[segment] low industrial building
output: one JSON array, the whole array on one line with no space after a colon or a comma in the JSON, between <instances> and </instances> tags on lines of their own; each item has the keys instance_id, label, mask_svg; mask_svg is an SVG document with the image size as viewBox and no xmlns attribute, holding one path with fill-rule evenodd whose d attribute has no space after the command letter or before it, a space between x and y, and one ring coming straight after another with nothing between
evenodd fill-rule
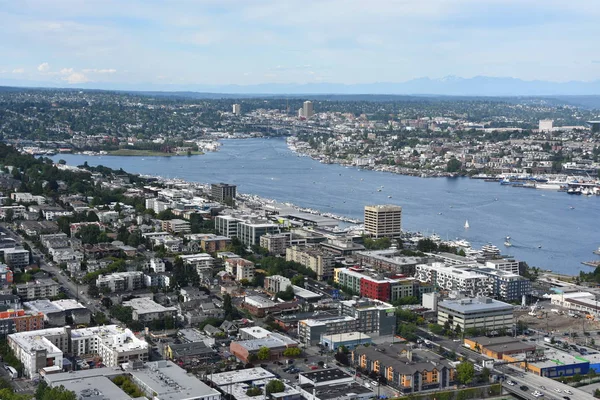
<instances>
[{"instance_id":1,"label":"low industrial building","mask_svg":"<svg viewBox=\"0 0 600 400\"><path fill-rule=\"evenodd\" d=\"M443 326L447 321L453 329L459 326L463 332L467 329L474 328L490 331L513 328L513 319L514 307L510 304L484 297L477 297L457 300L446 300L438 303L438 316L437 323Z\"/></svg>"},{"instance_id":2,"label":"low industrial building","mask_svg":"<svg viewBox=\"0 0 600 400\"><path fill-rule=\"evenodd\" d=\"M228 394L237 400L251 400L257 398L246 395L248 388L255 387L261 389L264 394L265 387L269 381L276 378L274 374L262 368L251 368L247 369L207 375L207 377L210 381L224 393ZM270 398L276 400L300 400L301 396L299 391L284 383L284 392L270 394ZM257 397L264 398L266 397L263 395Z\"/></svg>"},{"instance_id":3,"label":"low industrial building","mask_svg":"<svg viewBox=\"0 0 600 400\"><path fill-rule=\"evenodd\" d=\"M580 356L575 356L563 351L555 349L551 350L547 349L543 354L535 355L526 354L522 353L503 356L504 361L509 362L527 371L543 377L554 378L565 377L577 375L586 375L590 368L590 361Z\"/></svg>"},{"instance_id":4,"label":"low industrial building","mask_svg":"<svg viewBox=\"0 0 600 400\"><path fill-rule=\"evenodd\" d=\"M50 300L43 300L41 299L23 303L24 307L34 312L41 313L44 315L44 321L46 325L53 326L61 326L61 327L66 325L66 314L64 310L51 302Z\"/></svg>"},{"instance_id":5,"label":"low industrial building","mask_svg":"<svg viewBox=\"0 0 600 400\"><path fill-rule=\"evenodd\" d=\"M44 379L50 387L64 386L68 390L75 392L78 399L103 400L130 400L129 396L111 381L118 376L128 376L133 383L143 391L145 396L157 400L220 400L221 394L216 390L211 388L200 380L172 362L163 360L154 362L130 362L125 364L124 369L100 368L66 373L46 374Z\"/></svg>"},{"instance_id":6,"label":"low industrial building","mask_svg":"<svg viewBox=\"0 0 600 400\"><path fill-rule=\"evenodd\" d=\"M491 337L481 336L483 337L464 338L464 344L465 346L486 356L495 359L502 360L505 355L524 353L531 354L535 353L536 349L536 345L531 342L516 341L515 338L507 336Z\"/></svg>"},{"instance_id":7,"label":"low industrial building","mask_svg":"<svg viewBox=\"0 0 600 400\"><path fill-rule=\"evenodd\" d=\"M270 353L268 361L272 361L277 360L283 357L283 353L287 348L296 347L298 343L281 335L270 335L270 336L258 339L254 339L231 342L230 347L230 352L239 360L245 363L252 362L258 360L257 354L261 348L265 347L269 349Z\"/></svg>"},{"instance_id":8,"label":"low industrial building","mask_svg":"<svg viewBox=\"0 0 600 400\"><path fill-rule=\"evenodd\" d=\"M206 345L202 340L198 342L174 344L173 342L166 347L165 355L171 360L183 367L189 366L193 366L195 367L201 365L211 364L218 361L220 357L212 348Z\"/></svg>"}]
</instances>

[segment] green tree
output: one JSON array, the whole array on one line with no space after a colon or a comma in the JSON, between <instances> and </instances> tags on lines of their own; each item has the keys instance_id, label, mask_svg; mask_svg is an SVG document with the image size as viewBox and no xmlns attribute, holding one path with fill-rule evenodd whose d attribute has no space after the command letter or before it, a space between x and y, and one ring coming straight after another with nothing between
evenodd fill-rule
<instances>
[{"instance_id":1,"label":"green tree","mask_svg":"<svg viewBox=\"0 0 600 400\"><path fill-rule=\"evenodd\" d=\"M257 356L259 360L269 360L271 355L270 349L268 347L264 346L260 347L257 353Z\"/></svg>"},{"instance_id":2,"label":"green tree","mask_svg":"<svg viewBox=\"0 0 600 400\"><path fill-rule=\"evenodd\" d=\"M281 299L285 301L289 301L293 300L295 296L292 285L288 285L285 290L277 293L276 296L280 299Z\"/></svg>"},{"instance_id":3,"label":"green tree","mask_svg":"<svg viewBox=\"0 0 600 400\"><path fill-rule=\"evenodd\" d=\"M246 395L250 397L253 397L262 395L263 391L259 388L255 386L253 386L246 391Z\"/></svg>"},{"instance_id":4,"label":"green tree","mask_svg":"<svg viewBox=\"0 0 600 400\"><path fill-rule=\"evenodd\" d=\"M223 309L227 320L232 320L233 318L234 312L231 295L230 296L227 292L223 297Z\"/></svg>"},{"instance_id":5,"label":"green tree","mask_svg":"<svg viewBox=\"0 0 600 400\"><path fill-rule=\"evenodd\" d=\"M475 369L473 363L468 361L464 361L459 364L456 368L458 381L463 384L470 384L473 380L475 373Z\"/></svg>"},{"instance_id":6,"label":"green tree","mask_svg":"<svg viewBox=\"0 0 600 400\"><path fill-rule=\"evenodd\" d=\"M284 392L285 388L284 383L279 380L276 379L269 381L265 388L267 394Z\"/></svg>"},{"instance_id":7,"label":"green tree","mask_svg":"<svg viewBox=\"0 0 600 400\"><path fill-rule=\"evenodd\" d=\"M283 356L288 357L296 357L300 356L302 352L300 348L296 347L290 347L286 349L285 349L283 353Z\"/></svg>"},{"instance_id":8,"label":"green tree","mask_svg":"<svg viewBox=\"0 0 600 400\"><path fill-rule=\"evenodd\" d=\"M447 162L446 171L450 173L454 173L460 171L462 167L462 163L457 159L453 157Z\"/></svg>"}]
</instances>

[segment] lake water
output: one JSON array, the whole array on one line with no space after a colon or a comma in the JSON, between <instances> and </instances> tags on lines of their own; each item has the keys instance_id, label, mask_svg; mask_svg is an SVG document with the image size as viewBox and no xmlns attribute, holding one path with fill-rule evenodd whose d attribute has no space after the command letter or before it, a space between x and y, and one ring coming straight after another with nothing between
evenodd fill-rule
<instances>
[{"instance_id":1,"label":"lake water","mask_svg":"<svg viewBox=\"0 0 600 400\"><path fill-rule=\"evenodd\" d=\"M593 270L579 263L597 258L592 252L600 245L598 226L600 219L600 197L571 196L564 193L516 188L465 178L420 178L332 165L325 165L306 157L298 157L288 149L284 139L247 139L243 140L224 140L220 152L188 157L144 157L57 155L54 159L65 159L69 165L81 165L86 161L91 165L101 165L126 171L206 183L225 182L238 185L238 191L320 210L362 219L364 204L395 204L403 206L403 229L430 234L435 232L445 239L465 238L475 247L491 242L502 249L503 253L534 266L569 274ZM511 236L513 247L505 248L503 244L505 236ZM470 229L464 229L465 220L469 221Z\"/></svg>"}]
</instances>

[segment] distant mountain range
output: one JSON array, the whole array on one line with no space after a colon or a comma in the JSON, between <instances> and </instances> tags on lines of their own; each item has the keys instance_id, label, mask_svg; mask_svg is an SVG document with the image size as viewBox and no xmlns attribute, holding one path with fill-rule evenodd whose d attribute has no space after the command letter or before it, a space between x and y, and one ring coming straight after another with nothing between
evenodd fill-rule
<instances>
[{"instance_id":1,"label":"distant mountain range","mask_svg":"<svg viewBox=\"0 0 600 400\"><path fill-rule=\"evenodd\" d=\"M478 76L471 78L449 76L440 79L420 78L398 83L384 82L361 84L314 83L302 84L286 84L270 83L251 85L211 85L199 84L185 85L145 83L134 84L91 82L75 85L58 84L51 82L39 82L20 80L0 79L0 85L27 87L65 87L86 89L157 92L193 92L248 95L294 95L327 94L426 95L459 96L515 96L600 95L600 80L588 82L579 81L555 82L538 80L528 81L512 78Z\"/></svg>"}]
</instances>

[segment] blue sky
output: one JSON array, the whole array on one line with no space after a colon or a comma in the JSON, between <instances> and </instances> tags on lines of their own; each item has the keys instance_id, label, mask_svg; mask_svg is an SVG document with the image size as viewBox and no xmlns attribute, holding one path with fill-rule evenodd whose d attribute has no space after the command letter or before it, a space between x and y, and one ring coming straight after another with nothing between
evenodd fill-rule
<instances>
[{"instance_id":1,"label":"blue sky","mask_svg":"<svg viewBox=\"0 0 600 400\"><path fill-rule=\"evenodd\" d=\"M43 82L59 86L100 83L173 84L210 84L311 83L324 82L343 83L400 82L421 77L439 78L450 75L469 77L478 75L559 81L600 79L600 23L600 1L594 0L210 0L18 0L0 0L0 80Z\"/></svg>"}]
</instances>

